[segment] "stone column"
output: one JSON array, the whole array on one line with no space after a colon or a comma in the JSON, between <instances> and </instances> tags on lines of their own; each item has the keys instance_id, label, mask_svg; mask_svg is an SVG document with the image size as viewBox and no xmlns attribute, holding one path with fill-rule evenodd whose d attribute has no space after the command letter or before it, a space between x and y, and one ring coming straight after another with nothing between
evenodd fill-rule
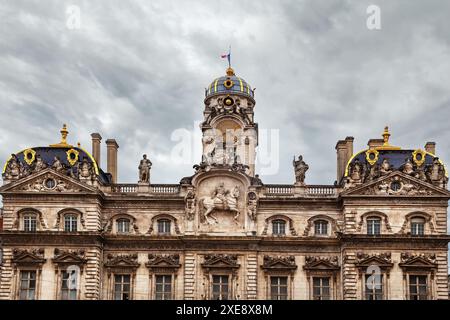
<instances>
[{"instance_id":1,"label":"stone column","mask_svg":"<svg viewBox=\"0 0 450 320\"><path fill-rule=\"evenodd\" d=\"M117 172L118 165L118 161L117 156L119 146L116 141L115 139L108 139L107 141L106 139L107 151L107 170L112 176L112 183L116 183L117 181L118 170Z\"/></svg>"},{"instance_id":2,"label":"stone column","mask_svg":"<svg viewBox=\"0 0 450 320\"><path fill-rule=\"evenodd\" d=\"M101 162L100 164L101 158L101 142L102 138L100 134L98 133L93 133L91 134L92 140L92 154L99 167L101 166Z\"/></svg>"}]
</instances>

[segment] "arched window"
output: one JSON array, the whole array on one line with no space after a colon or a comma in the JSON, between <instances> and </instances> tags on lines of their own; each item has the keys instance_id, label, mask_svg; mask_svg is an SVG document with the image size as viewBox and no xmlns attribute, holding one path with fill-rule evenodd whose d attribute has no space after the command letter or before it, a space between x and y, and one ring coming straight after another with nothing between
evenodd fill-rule
<instances>
[{"instance_id":1,"label":"arched window","mask_svg":"<svg viewBox=\"0 0 450 320\"><path fill-rule=\"evenodd\" d=\"M281 235L285 235L286 233L286 223L284 220L278 219L272 221L272 234L280 236Z\"/></svg>"},{"instance_id":2,"label":"arched window","mask_svg":"<svg viewBox=\"0 0 450 320\"><path fill-rule=\"evenodd\" d=\"M117 233L122 234L126 234L130 233L130 221L129 219L121 218L119 220L118 218L116 222L117 228Z\"/></svg>"},{"instance_id":3,"label":"arched window","mask_svg":"<svg viewBox=\"0 0 450 320\"><path fill-rule=\"evenodd\" d=\"M328 233L328 222L325 220L318 220L314 222L314 227L315 235L327 235Z\"/></svg>"},{"instance_id":4,"label":"arched window","mask_svg":"<svg viewBox=\"0 0 450 320\"><path fill-rule=\"evenodd\" d=\"M411 220L411 235L424 235L425 227L425 219L421 217L413 217Z\"/></svg>"},{"instance_id":5,"label":"arched window","mask_svg":"<svg viewBox=\"0 0 450 320\"><path fill-rule=\"evenodd\" d=\"M24 231L29 232L36 232L37 230L37 215L33 213L25 213L23 217L23 225Z\"/></svg>"},{"instance_id":6,"label":"arched window","mask_svg":"<svg viewBox=\"0 0 450 320\"><path fill-rule=\"evenodd\" d=\"M166 234L166 235L171 233L171 221L168 219L159 219L157 222L158 234Z\"/></svg>"},{"instance_id":7,"label":"arched window","mask_svg":"<svg viewBox=\"0 0 450 320\"><path fill-rule=\"evenodd\" d=\"M64 231L69 232L77 232L78 224L78 216L75 214L68 214L64 215Z\"/></svg>"},{"instance_id":8,"label":"arched window","mask_svg":"<svg viewBox=\"0 0 450 320\"><path fill-rule=\"evenodd\" d=\"M370 235L380 235L381 233L381 219L378 217L368 217L366 221L367 221L367 234Z\"/></svg>"}]
</instances>

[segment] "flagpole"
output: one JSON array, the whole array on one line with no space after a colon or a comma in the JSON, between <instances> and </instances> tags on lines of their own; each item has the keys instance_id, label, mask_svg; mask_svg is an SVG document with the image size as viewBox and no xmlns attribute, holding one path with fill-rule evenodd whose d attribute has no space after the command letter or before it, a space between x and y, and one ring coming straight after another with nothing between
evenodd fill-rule
<instances>
[{"instance_id":1,"label":"flagpole","mask_svg":"<svg viewBox=\"0 0 450 320\"><path fill-rule=\"evenodd\" d=\"M231 44L229 47L229 57L228 55L229 68L231 68Z\"/></svg>"}]
</instances>

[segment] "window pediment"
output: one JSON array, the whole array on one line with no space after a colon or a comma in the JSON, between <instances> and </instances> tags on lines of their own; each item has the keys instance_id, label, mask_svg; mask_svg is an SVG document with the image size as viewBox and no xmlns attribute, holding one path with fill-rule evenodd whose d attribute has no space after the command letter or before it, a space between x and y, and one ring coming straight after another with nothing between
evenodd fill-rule
<instances>
[{"instance_id":1,"label":"window pediment","mask_svg":"<svg viewBox=\"0 0 450 320\"><path fill-rule=\"evenodd\" d=\"M366 268L375 265L379 267L390 268L393 266L393 265L390 252L385 253L369 254L368 254L361 252L357 253L357 259L356 266L360 268Z\"/></svg>"},{"instance_id":2,"label":"window pediment","mask_svg":"<svg viewBox=\"0 0 450 320\"><path fill-rule=\"evenodd\" d=\"M297 267L294 256L276 256L274 257L265 255L263 261L262 269L266 271L293 271L297 269Z\"/></svg>"},{"instance_id":3,"label":"window pediment","mask_svg":"<svg viewBox=\"0 0 450 320\"><path fill-rule=\"evenodd\" d=\"M401 263L398 265L402 268L409 269L432 269L437 268L436 257L434 254L418 254L402 253L401 256Z\"/></svg>"},{"instance_id":4,"label":"window pediment","mask_svg":"<svg viewBox=\"0 0 450 320\"><path fill-rule=\"evenodd\" d=\"M13 256L12 261L15 265L19 266L30 265L41 265L43 264L47 261L44 257L44 249L40 248L41 249L26 250L14 249L13 252Z\"/></svg>"},{"instance_id":5,"label":"window pediment","mask_svg":"<svg viewBox=\"0 0 450 320\"><path fill-rule=\"evenodd\" d=\"M107 262L105 263L105 267L108 268L124 268L137 269L140 265L137 260L138 260L138 254L120 255L108 254L107 257Z\"/></svg>"},{"instance_id":6,"label":"window pediment","mask_svg":"<svg viewBox=\"0 0 450 320\"><path fill-rule=\"evenodd\" d=\"M310 256L306 256L305 259L305 263L304 270L317 271L333 271L338 270L340 269L338 257L336 256L326 257Z\"/></svg>"},{"instance_id":7,"label":"window pediment","mask_svg":"<svg viewBox=\"0 0 450 320\"><path fill-rule=\"evenodd\" d=\"M52 259L53 263L60 265L80 265L84 264L88 261L85 257L85 251L83 250L72 251L70 250L61 250L57 248L54 251L54 258Z\"/></svg>"},{"instance_id":8,"label":"window pediment","mask_svg":"<svg viewBox=\"0 0 450 320\"><path fill-rule=\"evenodd\" d=\"M203 261L202 266L203 268L212 269L236 269L240 267L240 266L237 262L237 255L228 255L219 254L215 255L205 255L204 258L204 263Z\"/></svg>"},{"instance_id":9,"label":"window pediment","mask_svg":"<svg viewBox=\"0 0 450 320\"><path fill-rule=\"evenodd\" d=\"M165 269L170 268L174 269L178 269L181 265L180 262L180 258L179 254L160 255L150 254L148 256L149 261L146 263L146 267L150 269L159 269L157 268Z\"/></svg>"}]
</instances>

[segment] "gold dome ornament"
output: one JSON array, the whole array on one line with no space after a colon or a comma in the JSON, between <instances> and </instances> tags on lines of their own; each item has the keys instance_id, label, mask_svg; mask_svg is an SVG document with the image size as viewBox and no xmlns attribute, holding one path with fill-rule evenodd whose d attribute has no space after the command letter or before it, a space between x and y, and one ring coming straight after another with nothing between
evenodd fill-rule
<instances>
[{"instance_id":1,"label":"gold dome ornament","mask_svg":"<svg viewBox=\"0 0 450 320\"><path fill-rule=\"evenodd\" d=\"M235 76L235 73L233 68L229 67L228 69L227 67L226 74L229 76Z\"/></svg>"},{"instance_id":2,"label":"gold dome ornament","mask_svg":"<svg viewBox=\"0 0 450 320\"><path fill-rule=\"evenodd\" d=\"M223 84L226 89L230 89L234 86L234 82L230 79L226 79L228 80L225 80Z\"/></svg>"},{"instance_id":3,"label":"gold dome ornament","mask_svg":"<svg viewBox=\"0 0 450 320\"><path fill-rule=\"evenodd\" d=\"M33 149L26 149L23 153L24 157L24 161L29 165L30 165L35 161L36 153Z\"/></svg>"},{"instance_id":4,"label":"gold dome ornament","mask_svg":"<svg viewBox=\"0 0 450 320\"><path fill-rule=\"evenodd\" d=\"M379 156L379 152L375 149L370 149L365 152L367 161L370 165L374 165L378 160Z\"/></svg>"},{"instance_id":5,"label":"gold dome ornament","mask_svg":"<svg viewBox=\"0 0 450 320\"><path fill-rule=\"evenodd\" d=\"M78 151L74 149L71 149L66 152L67 156L67 160L71 166L75 165L79 158L79 153Z\"/></svg>"},{"instance_id":6,"label":"gold dome ornament","mask_svg":"<svg viewBox=\"0 0 450 320\"><path fill-rule=\"evenodd\" d=\"M68 147L70 148L74 146L68 144L67 141L67 137L69 132L67 129L67 125L65 124L63 124L63 128L60 130L61 136L61 142L57 144L53 144L49 146L52 147Z\"/></svg>"},{"instance_id":7,"label":"gold dome ornament","mask_svg":"<svg viewBox=\"0 0 450 320\"><path fill-rule=\"evenodd\" d=\"M226 106L232 106L234 104L234 100L231 97L227 96L224 100L225 107Z\"/></svg>"},{"instance_id":8,"label":"gold dome ornament","mask_svg":"<svg viewBox=\"0 0 450 320\"><path fill-rule=\"evenodd\" d=\"M412 154L414 163L419 167L425 162L425 158L427 153L424 151L420 149L416 149Z\"/></svg>"}]
</instances>

